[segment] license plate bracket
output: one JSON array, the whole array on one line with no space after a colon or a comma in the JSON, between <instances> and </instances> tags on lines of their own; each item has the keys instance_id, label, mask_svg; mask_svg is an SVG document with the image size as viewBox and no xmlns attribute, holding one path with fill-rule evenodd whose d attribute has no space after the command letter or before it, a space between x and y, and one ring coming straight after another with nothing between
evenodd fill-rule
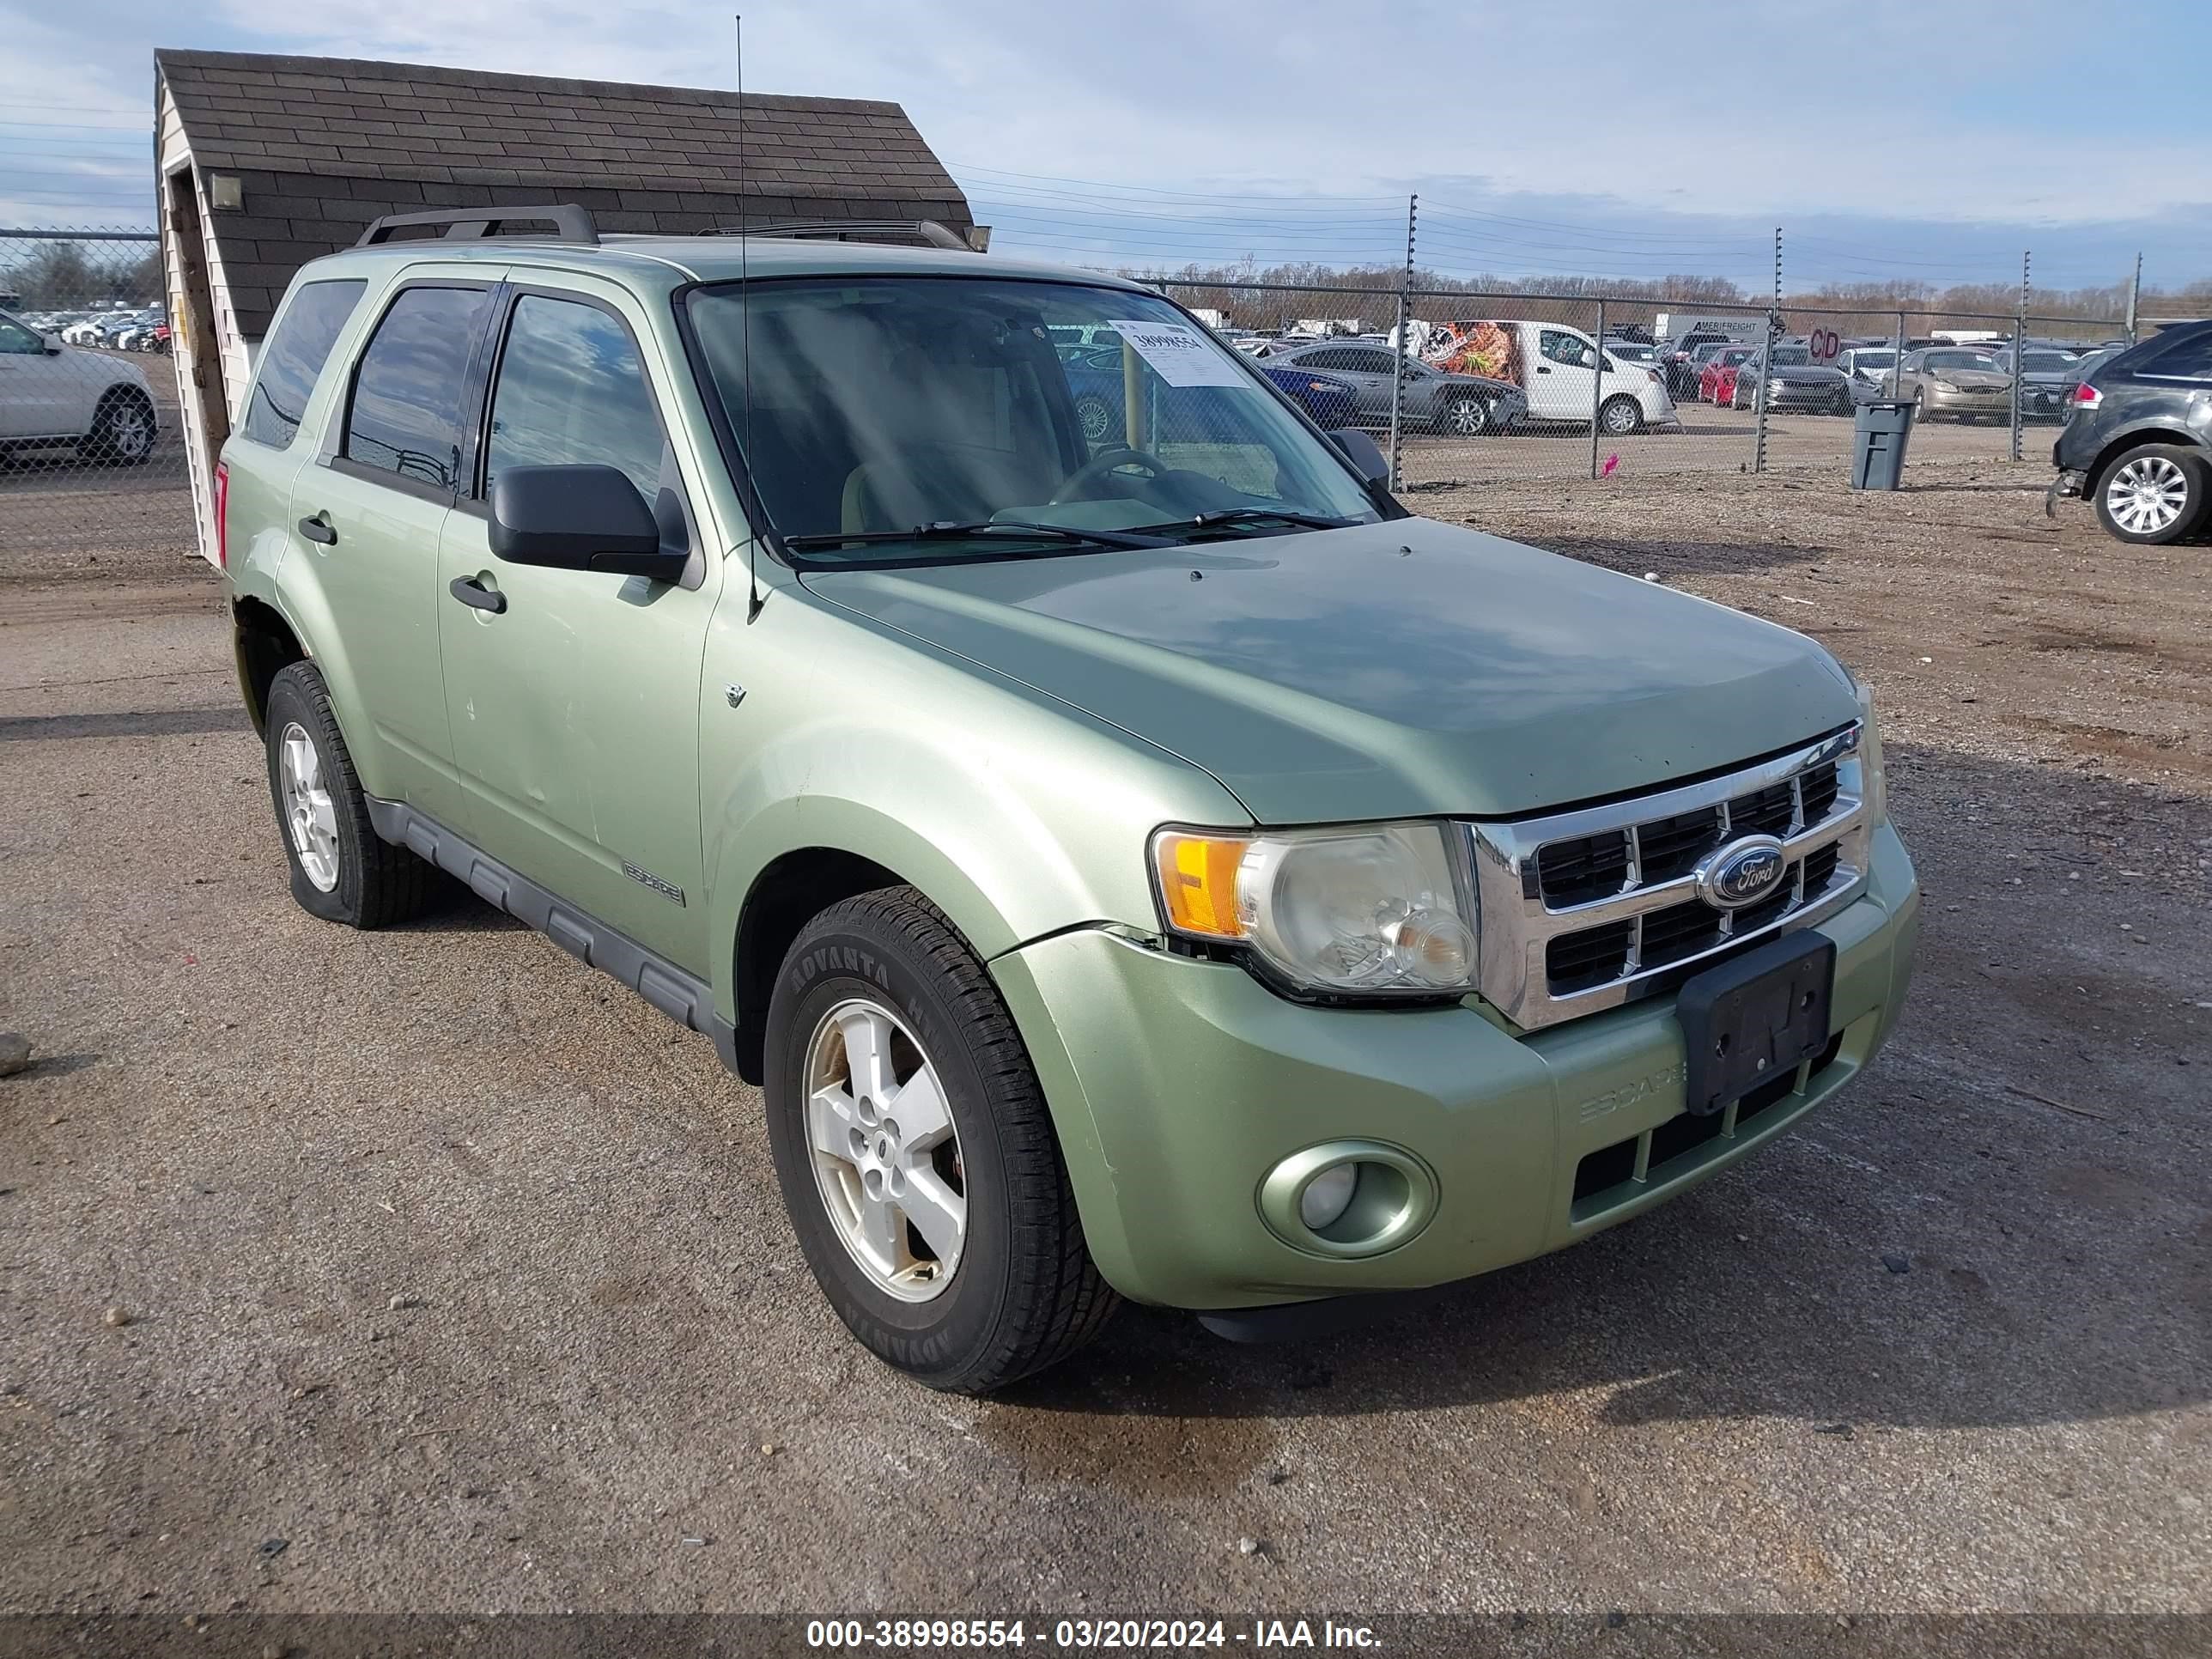
<instances>
[{"instance_id":1,"label":"license plate bracket","mask_svg":"<svg viewBox=\"0 0 2212 1659\"><path fill-rule=\"evenodd\" d=\"M1828 1042L1836 952L1832 939L1810 929L1778 938L1687 981L1678 995L1677 1013L1686 1040L1686 1106L1692 1115L1710 1115L1822 1051Z\"/></svg>"}]
</instances>

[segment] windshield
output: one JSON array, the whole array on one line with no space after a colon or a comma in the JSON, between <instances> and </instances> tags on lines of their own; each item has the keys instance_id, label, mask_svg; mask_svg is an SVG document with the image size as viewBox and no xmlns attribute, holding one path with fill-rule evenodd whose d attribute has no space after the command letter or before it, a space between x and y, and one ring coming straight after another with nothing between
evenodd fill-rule
<instances>
[{"instance_id":1,"label":"windshield","mask_svg":"<svg viewBox=\"0 0 2212 1659\"><path fill-rule=\"evenodd\" d=\"M1239 534L1285 528L1265 514L1370 522L1381 515L1344 461L1280 401L1256 368L1157 296L1116 289L992 278L823 276L754 283L746 293L734 283L696 289L686 301L703 357L772 526L784 540L816 538L806 556L842 564L1087 550L1079 538L996 532L951 536L942 527L999 522L1106 533L1171 526L1173 534L1225 532L1191 522L1202 514L1239 514ZM926 547L908 532L936 527ZM751 350L748 419L745 353Z\"/></svg>"},{"instance_id":2,"label":"windshield","mask_svg":"<svg viewBox=\"0 0 2212 1659\"><path fill-rule=\"evenodd\" d=\"M2046 353L2027 352L2022 358L2025 371L2040 373L2065 372L2074 368L2074 360L2062 354L2054 352Z\"/></svg>"},{"instance_id":3,"label":"windshield","mask_svg":"<svg viewBox=\"0 0 2212 1659\"><path fill-rule=\"evenodd\" d=\"M1954 350L1929 352L1925 360L1926 367L1932 368L1960 368L1997 372L2002 372L1994 357L1987 354Z\"/></svg>"},{"instance_id":4,"label":"windshield","mask_svg":"<svg viewBox=\"0 0 2212 1659\"><path fill-rule=\"evenodd\" d=\"M1771 362L1775 367L1811 366L1810 352L1807 348L1778 347L1772 349Z\"/></svg>"}]
</instances>

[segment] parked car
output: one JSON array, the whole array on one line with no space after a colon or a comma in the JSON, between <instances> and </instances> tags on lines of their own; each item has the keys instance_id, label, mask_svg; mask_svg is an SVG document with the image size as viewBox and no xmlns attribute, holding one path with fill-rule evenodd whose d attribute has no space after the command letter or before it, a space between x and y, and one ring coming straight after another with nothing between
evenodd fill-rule
<instances>
[{"instance_id":1,"label":"parked car","mask_svg":"<svg viewBox=\"0 0 2212 1659\"><path fill-rule=\"evenodd\" d=\"M1061 349L1060 352L1079 420L1087 440L1095 445L1115 442L1125 430L1123 360L1118 335L1106 331L1116 344ZM1310 371L1266 362L1260 367L1267 379L1290 396L1324 431L1356 424L1359 415L1358 391L1346 381ZM1184 441L1218 435L1222 429L1213 419L1216 401L1187 395L1194 389L1169 386L1158 390L1153 414L1162 432Z\"/></svg>"},{"instance_id":2,"label":"parked car","mask_svg":"<svg viewBox=\"0 0 2212 1659\"><path fill-rule=\"evenodd\" d=\"M1699 396L1699 376L1711 353L1730 345L1757 343L1755 330L1709 328L1688 330L1660 348L1659 353L1667 390L1676 399Z\"/></svg>"},{"instance_id":3,"label":"parked car","mask_svg":"<svg viewBox=\"0 0 2212 1659\"><path fill-rule=\"evenodd\" d=\"M70 448L87 459L130 465L144 462L153 452L157 432L154 405L143 373L137 365L102 353L66 346L57 335L38 333L15 320L0 316L0 454Z\"/></svg>"},{"instance_id":4,"label":"parked car","mask_svg":"<svg viewBox=\"0 0 2212 1659\"><path fill-rule=\"evenodd\" d=\"M2161 544L2189 537L2212 524L2212 320L2170 327L2098 363L2078 385L2063 428L2054 445L2053 460L2059 471L2049 499L2087 495L2106 532L2130 544Z\"/></svg>"},{"instance_id":5,"label":"parked car","mask_svg":"<svg viewBox=\"0 0 2212 1659\"><path fill-rule=\"evenodd\" d=\"M1656 362L1656 348L1648 343L1609 337L1601 343L1603 349L1621 363L1640 367L1649 367Z\"/></svg>"},{"instance_id":6,"label":"parked car","mask_svg":"<svg viewBox=\"0 0 2212 1659\"><path fill-rule=\"evenodd\" d=\"M1419 360L1440 373L1477 375L1518 387L1525 394L1529 422L1590 426L1594 412L1602 431L1626 437L1651 427L1674 427L1680 422L1658 372L1626 364L1602 351L1587 334L1569 326L1520 319L1475 319L1422 324L1410 331Z\"/></svg>"},{"instance_id":7,"label":"parked car","mask_svg":"<svg viewBox=\"0 0 2212 1659\"><path fill-rule=\"evenodd\" d=\"M1696 394L1700 402L1724 404L1731 402L1736 375L1744 364L1756 357L1760 348L1736 343L1714 346L1699 369Z\"/></svg>"},{"instance_id":8,"label":"parked car","mask_svg":"<svg viewBox=\"0 0 2212 1659\"><path fill-rule=\"evenodd\" d=\"M1794 410L1848 416L1854 412L1856 403L1850 377L1837 368L1814 363L1808 346L1784 343L1772 347L1764 378L1758 352L1735 369L1729 396L1732 408L1755 408L1763 377L1769 412Z\"/></svg>"},{"instance_id":9,"label":"parked car","mask_svg":"<svg viewBox=\"0 0 2212 1659\"><path fill-rule=\"evenodd\" d=\"M1702 599L1407 512L1364 433L1322 439L1183 310L1126 280L951 250L763 238L597 240L377 240L304 265L281 304L217 465L210 530L293 897L311 916L356 928L400 923L434 899L433 865L711 1037L725 1064L756 1083L775 1183L824 1300L873 1354L931 1387L982 1393L1057 1361L1099 1333L1122 1295L1249 1335L1310 1325L1315 1301L1438 1285L1544 1255L1669 1200L1766 1146L1864 1072L1899 1019L1918 927L1918 887L1887 808L1881 750L1869 696L1819 643ZM1087 442L1045 327L1131 322L1147 417L1157 382L1209 400L1225 442L1171 457ZM254 997L280 1012L314 995L290 960L322 951L276 927ZM1680 1227L1630 1240L1619 1259L1681 1249Z\"/></svg>"},{"instance_id":10,"label":"parked car","mask_svg":"<svg viewBox=\"0 0 2212 1659\"><path fill-rule=\"evenodd\" d=\"M2074 388L2081 379L2076 369L2077 360L2071 353L2030 346L2019 355L2021 388L2020 401L2023 419L2063 421ZM2008 376L2013 374L2014 354L2008 349L1993 354L1993 362Z\"/></svg>"},{"instance_id":11,"label":"parked car","mask_svg":"<svg viewBox=\"0 0 2212 1659\"><path fill-rule=\"evenodd\" d=\"M1978 420L2009 421L2010 377L1989 353L1972 348L1936 346L1909 352L1902 363L1898 396L1915 402L1917 419L1925 422L1942 417L1968 422Z\"/></svg>"},{"instance_id":12,"label":"parked car","mask_svg":"<svg viewBox=\"0 0 2212 1659\"><path fill-rule=\"evenodd\" d=\"M1892 396L1899 356L1893 344L1851 345L1839 353L1834 366L1850 377L1863 398L1871 396L1887 397Z\"/></svg>"},{"instance_id":13,"label":"parked car","mask_svg":"<svg viewBox=\"0 0 2212 1659\"><path fill-rule=\"evenodd\" d=\"M1516 385L1497 378L1443 371L1413 358L1401 362L1390 345L1325 340L1294 345L1281 345L1264 362L1269 368L1285 366L1323 373L1353 386L1363 425L1387 425L1394 396L1393 376L1402 373L1401 419L1431 430L1463 438L1505 433L1522 424L1528 411L1528 399Z\"/></svg>"}]
</instances>

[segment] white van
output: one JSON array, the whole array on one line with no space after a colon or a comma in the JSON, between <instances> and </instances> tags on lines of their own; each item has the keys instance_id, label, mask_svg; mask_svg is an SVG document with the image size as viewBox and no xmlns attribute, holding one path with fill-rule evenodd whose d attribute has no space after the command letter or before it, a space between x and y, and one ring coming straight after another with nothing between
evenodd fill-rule
<instances>
[{"instance_id":1,"label":"white van","mask_svg":"<svg viewBox=\"0 0 2212 1659\"><path fill-rule=\"evenodd\" d=\"M1408 325L1409 349L1424 362L1451 372L1477 374L1519 385L1528 398L1527 422L1589 426L1595 409L1602 431L1620 437L1652 428L1674 428L1680 424L1662 377L1656 369L1622 361L1602 349L1587 333L1567 325L1522 319L1472 319L1436 323L1415 320Z\"/></svg>"}]
</instances>

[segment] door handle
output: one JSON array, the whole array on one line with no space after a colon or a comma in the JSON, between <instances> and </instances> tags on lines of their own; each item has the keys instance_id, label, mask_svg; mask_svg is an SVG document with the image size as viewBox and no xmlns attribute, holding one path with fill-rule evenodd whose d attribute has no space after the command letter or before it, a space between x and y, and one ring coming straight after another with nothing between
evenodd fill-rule
<instances>
[{"instance_id":1,"label":"door handle","mask_svg":"<svg viewBox=\"0 0 2212 1659\"><path fill-rule=\"evenodd\" d=\"M335 545L338 538L335 528L321 517L304 517L298 521L299 532L309 540L323 545Z\"/></svg>"},{"instance_id":2,"label":"door handle","mask_svg":"<svg viewBox=\"0 0 2212 1659\"><path fill-rule=\"evenodd\" d=\"M1549 374L1552 371L1551 367L1545 365L1538 365L1537 373L1543 374Z\"/></svg>"},{"instance_id":3,"label":"door handle","mask_svg":"<svg viewBox=\"0 0 2212 1659\"><path fill-rule=\"evenodd\" d=\"M483 587L477 579L471 577L457 577L449 585L449 591L454 598L466 605L494 614L502 614L507 608L507 598L502 592Z\"/></svg>"}]
</instances>

